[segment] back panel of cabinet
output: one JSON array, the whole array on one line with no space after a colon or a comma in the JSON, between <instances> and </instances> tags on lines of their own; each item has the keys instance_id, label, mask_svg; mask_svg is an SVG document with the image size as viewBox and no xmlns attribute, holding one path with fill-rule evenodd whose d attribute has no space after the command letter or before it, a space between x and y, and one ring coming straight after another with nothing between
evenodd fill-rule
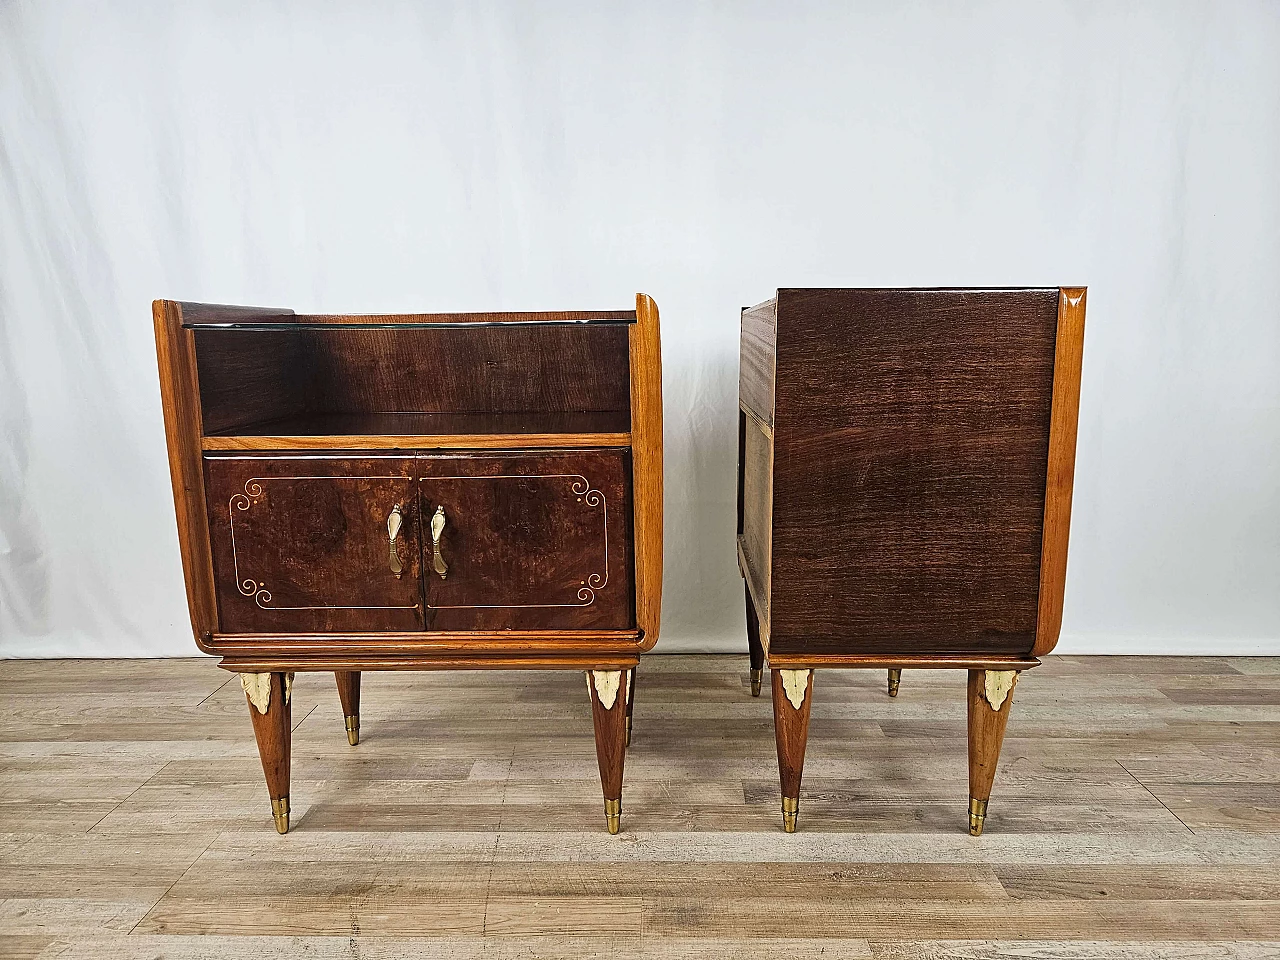
<instances>
[{"instance_id":1,"label":"back panel of cabinet","mask_svg":"<svg viewBox=\"0 0 1280 960\"><path fill-rule=\"evenodd\" d=\"M1058 298L1058 290L780 290L777 299L770 650L776 653L1026 653L1035 638Z\"/></svg>"}]
</instances>

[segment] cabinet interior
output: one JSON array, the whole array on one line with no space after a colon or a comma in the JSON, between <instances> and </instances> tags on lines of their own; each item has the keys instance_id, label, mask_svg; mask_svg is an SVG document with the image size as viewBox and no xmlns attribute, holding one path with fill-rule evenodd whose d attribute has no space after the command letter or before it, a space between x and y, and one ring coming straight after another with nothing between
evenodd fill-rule
<instances>
[{"instance_id":1,"label":"cabinet interior","mask_svg":"<svg viewBox=\"0 0 1280 960\"><path fill-rule=\"evenodd\" d=\"M630 381L627 322L413 324L363 325L308 324L299 320L245 325L192 325L205 437L529 435L534 434L625 435L630 429Z\"/></svg>"}]
</instances>

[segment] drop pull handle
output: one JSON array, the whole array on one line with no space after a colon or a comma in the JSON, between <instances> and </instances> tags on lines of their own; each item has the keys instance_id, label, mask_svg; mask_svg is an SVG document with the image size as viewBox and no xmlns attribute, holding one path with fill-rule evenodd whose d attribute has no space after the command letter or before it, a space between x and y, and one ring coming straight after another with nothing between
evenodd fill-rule
<instances>
[{"instance_id":1,"label":"drop pull handle","mask_svg":"<svg viewBox=\"0 0 1280 960\"><path fill-rule=\"evenodd\" d=\"M447 520L443 506L438 506L430 522L430 527L433 549L433 568L442 580L447 578L448 569L441 552L441 541Z\"/></svg>"},{"instance_id":2,"label":"drop pull handle","mask_svg":"<svg viewBox=\"0 0 1280 960\"><path fill-rule=\"evenodd\" d=\"M397 503L392 509L387 520L387 532L389 544L389 569L398 580L402 577L403 569L399 554L400 533L403 525L401 506Z\"/></svg>"}]
</instances>

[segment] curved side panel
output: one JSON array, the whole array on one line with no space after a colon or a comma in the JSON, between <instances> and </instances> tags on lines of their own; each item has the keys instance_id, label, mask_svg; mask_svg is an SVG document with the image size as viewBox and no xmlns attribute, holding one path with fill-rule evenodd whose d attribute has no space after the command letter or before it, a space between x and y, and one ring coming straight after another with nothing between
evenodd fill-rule
<instances>
[{"instance_id":1,"label":"curved side panel","mask_svg":"<svg viewBox=\"0 0 1280 960\"><path fill-rule=\"evenodd\" d=\"M197 646L204 652L212 652L203 640L218 630L200 448L202 425L192 332L182 327L181 307L177 302L157 300L152 303L163 414L176 515L178 536L191 622Z\"/></svg>"},{"instance_id":2,"label":"curved side panel","mask_svg":"<svg viewBox=\"0 0 1280 960\"><path fill-rule=\"evenodd\" d=\"M661 358L658 307L650 296L638 292L636 299L637 322L629 328L632 436L634 542L637 625L644 633L642 650L652 649L659 637L663 572L663 448Z\"/></svg>"},{"instance_id":3,"label":"curved side panel","mask_svg":"<svg viewBox=\"0 0 1280 960\"><path fill-rule=\"evenodd\" d=\"M1031 651L1033 657L1043 656L1054 650L1060 634L1063 610L1076 446L1087 288L1060 288L1059 299L1048 461L1042 540L1042 553L1035 643Z\"/></svg>"}]
</instances>

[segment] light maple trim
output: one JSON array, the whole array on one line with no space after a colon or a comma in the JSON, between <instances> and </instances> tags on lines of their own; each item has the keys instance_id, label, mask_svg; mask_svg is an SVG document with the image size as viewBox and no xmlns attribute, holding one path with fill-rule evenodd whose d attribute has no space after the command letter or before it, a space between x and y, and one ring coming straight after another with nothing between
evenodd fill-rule
<instances>
[{"instance_id":1,"label":"light maple trim","mask_svg":"<svg viewBox=\"0 0 1280 960\"><path fill-rule=\"evenodd\" d=\"M1072 287L1059 289L1059 297L1043 529L1036 635L1032 656L1042 656L1052 651L1058 640L1062 623L1077 436L1087 288Z\"/></svg>"},{"instance_id":2,"label":"light maple trim","mask_svg":"<svg viewBox=\"0 0 1280 960\"><path fill-rule=\"evenodd\" d=\"M354 435L295 435L257 436L253 435L204 437L201 442L203 450L320 449L513 449L522 451L530 449L600 447L626 447L631 445L632 435L628 433L547 433L543 434Z\"/></svg>"},{"instance_id":3,"label":"light maple trim","mask_svg":"<svg viewBox=\"0 0 1280 960\"><path fill-rule=\"evenodd\" d=\"M636 323L629 328L630 382L632 423L631 438L633 481L632 485L637 626L644 632L643 649L651 649L659 637L663 575L663 442L661 356L658 307L651 297L640 292L636 296Z\"/></svg>"},{"instance_id":4,"label":"light maple trim","mask_svg":"<svg viewBox=\"0 0 1280 960\"><path fill-rule=\"evenodd\" d=\"M204 638L216 631L218 625L213 568L205 503L201 449L197 440L203 432L193 333L183 328L180 305L174 301L156 300L152 304L163 415L175 508L180 554L183 567L190 619L197 646L205 650Z\"/></svg>"}]
</instances>

